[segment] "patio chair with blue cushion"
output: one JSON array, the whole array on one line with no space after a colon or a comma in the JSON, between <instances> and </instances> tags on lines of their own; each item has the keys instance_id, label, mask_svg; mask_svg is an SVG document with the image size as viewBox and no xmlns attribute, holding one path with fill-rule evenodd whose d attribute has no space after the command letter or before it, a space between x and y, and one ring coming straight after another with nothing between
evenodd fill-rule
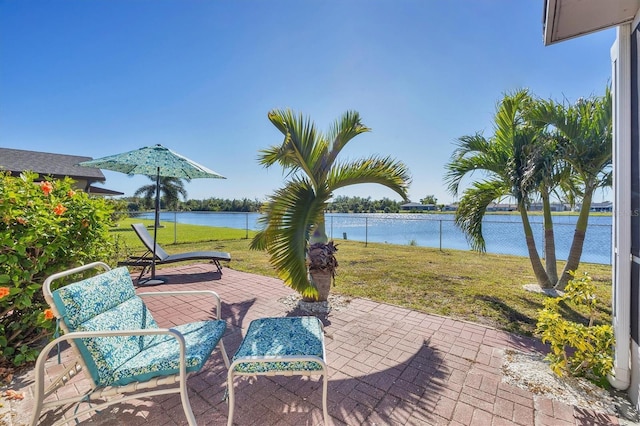
<instances>
[{"instance_id":1,"label":"patio chair with blue cushion","mask_svg":"<svg viewBox=\"0 0 640 426\"><path fill-rule=\"evenodd\" d=\"M101 261L89 264L52 275L43 284L44 297L59 321L64 334L48 344L38 356L35 371L35 400L31 424L36 425L44 408L88 402L90 407L81 410L77 408L75 413L62 421L68 422L87 413L129 400L171 393L180 393L183 409L190 425L196 424L189 401L187 389L187 374L200 371L217 345L228 369L229 362L222 340L226 327L226 322L220 319L221 303L219 296L214 291L187 291L136 293L128 270L124 267L112 269ZM162 297L171 295L210 297L216 310L215 319L188 323L168 329L159 327L143 301L143 297ZM79 365L67 369L45 390L45 364L51 351L62 342L68 342L78 354ZM68 382L81 368L91 383L91 388L87 393L68 398L47 398ZM52 292L51 287L53 282L67 276L102 268L103 272L95 276L63 286Z\"/></svg>"}]
</instances>

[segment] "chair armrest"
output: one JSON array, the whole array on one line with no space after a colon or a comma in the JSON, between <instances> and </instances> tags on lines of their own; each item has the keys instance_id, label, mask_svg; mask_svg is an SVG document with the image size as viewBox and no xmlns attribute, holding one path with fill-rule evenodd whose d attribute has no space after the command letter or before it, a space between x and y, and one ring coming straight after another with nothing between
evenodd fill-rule
<instances>
[{"instance_id":1,"label":"chair armrest","mask_svg":"<svg viewBox=\"0 0 640 426\"><path fill-rule=\"evenodd\" d=\"M67 270L55 273L46 278L43 284L43 287L50 291L49 288L52 282L60 278L77 273L92 269L96 269L100 268L104 271L108 271L111 269L106 263L102 262L94 262L87 264Z\"/></svg>"},{"instance_id":2,"label":"chair armrest","mask_svg":"<svg viewBox=\"0 0 640 426\"><path fill-rule=\"evenodd\" d=\"M191 291L187 290L185 291L177 291L155 292L146 292L136 294L142 297L150 296L148 297L161 296L190 295L208 295L212 296L215 300L216 304L216 319L221 319L221 299L219 295L215 292L210 290L193 290Z\"/></svg>"}]
</instances>

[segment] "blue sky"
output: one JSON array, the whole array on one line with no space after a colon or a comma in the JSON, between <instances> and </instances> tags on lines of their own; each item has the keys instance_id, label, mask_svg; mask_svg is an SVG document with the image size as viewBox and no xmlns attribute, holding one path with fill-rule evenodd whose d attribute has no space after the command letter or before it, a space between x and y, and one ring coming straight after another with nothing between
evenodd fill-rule
<instances>
[{"instance_id":1,"label":"blue sky","mask_svg":"<svg viewBox=\"0 0 640 426\"><path fill-rule=\"evenodd\" d=\"M256 162L259 150L281 142L283 137L267 119L268 110L287 107L310 116L323 131L346 110L357 110L372 132L355 137L341 154L345 160L372 155L390 155L406 163L412 175L411 201L433 194L443 203L454 201L443 183L444 169L458 137L480 131L490 136L495 105L504 93L526 87L539 97L571 100L603 93L611 74L609 51L616 35L613 29L547 47L542 42L542 0L268 0L0 0L0 143L2 147L87 156L97 158L160 143L226 176L227 180L194 180L185 185L190 198L256 198L262 200L282 184L283 172L276 166L266 170ZM106 187L130 194L149 180L106 171ZM359 185L336 192L340 195L401 199L392 191L376 185Z\"/></svg>"}]
</instances>

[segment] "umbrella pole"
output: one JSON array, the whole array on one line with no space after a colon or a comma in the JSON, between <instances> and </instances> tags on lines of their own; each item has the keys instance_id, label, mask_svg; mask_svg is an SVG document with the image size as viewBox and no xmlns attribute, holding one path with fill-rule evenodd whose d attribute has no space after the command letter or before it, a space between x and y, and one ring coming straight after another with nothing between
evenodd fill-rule
<instances>
[{"instance_id":1,"label":"umbrella pole","mask_svg":"<svg viewBox=\"0 0 640 426\"><path fill-rule=\"evenodd\" d=\"M156 183L155 212L154 219L154 242L153 251L152 264L151 279L155 279L156 254L157 233L157 229L159 220L160 188L160 181L159 183L160 176L160 169L158 166L157 170Z\"/></svg>"},{"instance_id":2,"label":"umbrella pole","mask_svg":"<svg viewBox=\"0 0 640 426\"><path fill-rule=\"evenodd\" d=\"M165 280L156 277L155 273L156 261L156 253L157 231L159 220L160 194L160 167L157 168L156 185L155 212L154 217L153 251L152 255L151 270L151 277L148 279L141 282L141 284L150 285L161 284L165 282Z\"/></svg>"}]
</instances>

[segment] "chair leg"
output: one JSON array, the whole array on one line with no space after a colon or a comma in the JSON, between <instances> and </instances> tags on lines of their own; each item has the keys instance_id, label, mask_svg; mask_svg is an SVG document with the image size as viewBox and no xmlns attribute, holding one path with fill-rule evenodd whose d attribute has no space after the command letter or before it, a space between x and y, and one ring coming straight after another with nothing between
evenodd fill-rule
<instances>
[{"instance_id":1,"label":"chair leg","mask_svg":"<svg viewBox=\"0 0 640 426\"><path fill-rule=\"evenodd\" d=\"M323 396L322 394L323 402L323 417L325 426L329 425L328 419L329 420L327 403L328 385L328 375L326 371L325 370L325 374L323 374Z\"/></svg>"},{"instance_id":2,"label":"chair leg","mask_svg":"<svg viewBox=\"0 0 640 426\"><path fill-rule=\"evenodd\" d=\"M54 345L50 342L41 352L38 357L36 362L35 369L34 403L30 424L33 426L37 425L43 406L45 395L44 384L45 366L49 353Z\"/></svg>"},{"instance_id":3,"label":"chair leg","mask_svg":"<svg viewBox=\"0 0 640 426\"><path fill-rule=\"evenodd\" d=\"M183 409L187 418L187 423L188 421L189 426L197 426L194 414L190 405L187 388L186 381L181 381L180 386L180 392Z\"/></svg>"},{"instance_id":4,"label":"chair leg","mask_svg":"<svg viewBox=\"0 0 640 426\"><path fill-rule=\"evenodd\" d=\"M37 388L37 384L36 386L36 391L34 397L35 401L30 422L29 424L32 426L36 426L38 422L43 405L41 392L38 392Z\"/></svg>"},{"instance_id":5,"label":"chair leg","mask_svg":"<svg viewBox=\"0 0 640 426\"><path fill-rule=\"evenodd\" d=\"M223 343L222 339L219 340L219 345L221 353L223 357L224 362L227 369L228 369L230 365L227 353Z\"/></svg>"},{"instance_id":6,"label":"chair leg","mask_svg":"<svg viewBox=\"0 0 640 426\"><path fill-rule=\"evenodd\" d=\"M228 419L227 426L233 426L234 406L235 402L234 387L233 374L233 370L229 370L228 373L227 387L228 397Z\"/></svg>"}]
</instances>

